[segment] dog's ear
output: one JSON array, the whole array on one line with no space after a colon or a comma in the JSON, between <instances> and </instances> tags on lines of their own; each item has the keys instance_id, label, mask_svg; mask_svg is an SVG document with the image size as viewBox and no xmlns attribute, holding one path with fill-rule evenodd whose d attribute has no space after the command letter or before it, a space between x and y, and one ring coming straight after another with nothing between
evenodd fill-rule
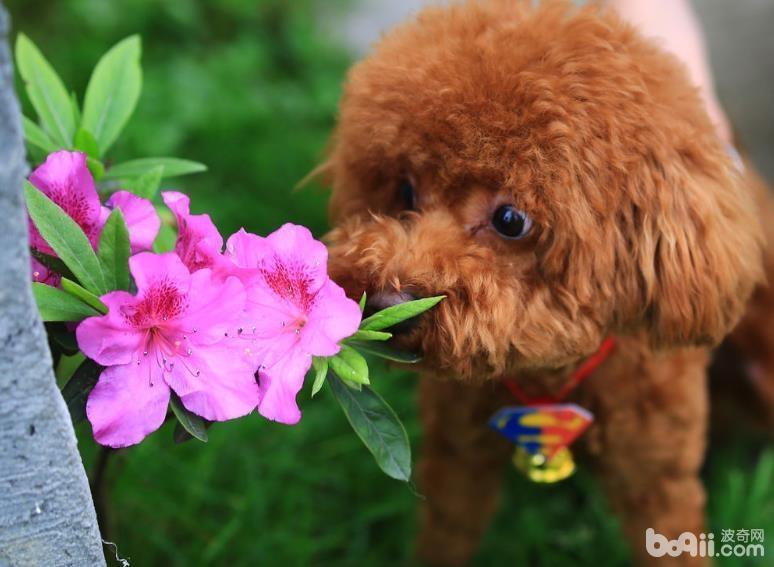
<instances>
[{"instance_id":1,"label":"dog's ear","mask_svg":"<svg viewBox=\"0 0 774 567\"><path fill-rule=\"evenodd\" d=\"M293 191L297 191L307 186L315 180L324 186L329 186L332 181L332 172L333 164L330 158L327 158L316 166L310 171L299 181L293 186Z\"/></svg>"},{"instance_id":2,"label":"dog's ear","mask_svg":"<svg viewBox=\"0 0 774 567\"><path fill-rule=\"evenodd\" d=\"M630 285L624 285L633 291L623 302L634 308L635 318L649 333L655 346L663 347L716 344L731 330L741 316L754 286L762 280L761 233L752 197L741 176L721 149L705 155L682 155L669 159L652 156L626 184L631 196L630 209L620 217L628 225L623 232L629 235L623 252L637 263L627 277Z\"/></svg>"}]
</instances>

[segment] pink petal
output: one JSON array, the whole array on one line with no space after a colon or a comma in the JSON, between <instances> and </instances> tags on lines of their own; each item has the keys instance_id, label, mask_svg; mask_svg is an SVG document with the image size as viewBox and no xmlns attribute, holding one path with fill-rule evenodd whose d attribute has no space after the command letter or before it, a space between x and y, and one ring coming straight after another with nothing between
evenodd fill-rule
<instances>
[{"instance_id":1,"label":"pink petal","mask_svg":"<svg viewBox=\"0 0 774 567\"><path fill-rule=\"evenodd\" d=\"M291 328L296 328L299 322L304 321L306 317L304 312L289 301L276 295L262 280L257 280L247 287L246 316L248 322L246 326L252 330L254 335L260 338L269 338L285 332Z\"/></svg>"},{"instance_id":2,"label":"pink petal","mask_svg":"<svg viewBox=\"0 0 774 567\"><path fill-rule=\"evenodd\" d=\"M311 365L312 356L297 349L291 349L288 353L273 364L259 372L259 383L262 396L258 409L259 413L267 419L291 425L295 424L301 419L301 413L296 402L296 397L303 385L304 378Z\"/></svg>"},{"instance_id":3,"label":"pink petal","mask_svg":"<svg viewBox=\"0 0 774 567\"><path fill-rule=\"evenodd\" d=\"M231 340L230 345L222 344L193 347L190 355L177 357L171 371L164 376L167 383L180 397L183 404L187 409L200 416L211 421L224 421L249 414L260 401L260 391L255 379L253 366L237 351L244 348L244 344L236 345Z\"/></svg>"},{"instance_id":4,"label":"pink petal","mask_svg":"<svg viewBox=\"0 0 774 567\"><path fill-rule=\"evenodd\" d=\"M245 288L237 277L229 277L222 281L215 278L212 271L207 268L192 273L190 281L190 288L188 292L188 305L185 311L178 319L176 324L190 333L190 338L195 344L211 344L224 340L228 332L236 336L244 320L243 315L246 298ZM191 333L194 328L197 333Z\"/></svg>"},{"instance_id":5,"label":"pink petal","mask_svg":"<svg viewBox=\"0 0 774 567\"><path fill-rule=\"evenodd\" d=\"M152 287L154 283L165 281L175 285L180 293L186 294L190 288L191 276L189 270L174 252L159 254L144 252L132 256L129 260L129 268L138 290L138 296L142 296L144 292Z\"/></svg>"},{"instance_id":6,"label":"pink petal","mask_svg":"<svg viewBox=\"0 0 774 567\"><path fill-rule=\"evenodd\" d=\"M242 268L256 268L260 263L266 254L271 250L265 238L251 233L246 232L243 228L237 232L230 236L226 244L226 256L230 258L235 265Z\"/></svg>"},{"instance_id":7,"label":"pink petal","mask_svg":"<svg viewBox=\"0 0 774 567\"><path fill-rule=\"evenodd\" d=\"M214 266L220 257L223 241L221 236L208 214L190 215L190 199L184 194L177 192L162 192L162 197L165 203L176 216L178 225L178 235L175 250L191 271Z\"/></svg>"},{"instance_id":8,"label":"pink petal","mask_svg":"<svg viewBox=\"0 0 774 567\"><path fill-rule=\"evenodd\" d=\"M86 412L93 429L95 439L101 444L116 448L136 444L161 426L166 416L170 393L168 386L157 377L149 381L150 372L155 364L145 357L139 365L133 362L125 365L108 367L102 373L97 384L90 394L86 406Z\"/></svg>"},{"instance_id":9,"label":"pink petal","mask_svg":"<svg viewBox=\"0 0 774 567\"><path fill-rule=\"evenodd\" d=\"M160 229L161 221L152 203L148 200L137 196L127 191L118 191L111 196L107 203L108 207L120 209L126 222L129 233L132 253L150 249Z\"/></svg>"},{"instance_id":10,"label":"pink petal","mask_svg":"<svg viewBox=\"0 0 774 567\"><path fill-rule=\"evenodd\" d=\"M358 304L346 296L344 290L329 278L315 297L315 301L307 317L307 321L301 332L301 349L315 356L330 356L336 354L340 349L339 342L355 333L358 329L362 315Z\"/></svg>"},{"instance_id":11,"label":"pink petal","mask_svg":"<svg viewBox=\"0 0 774 567\"><path fill-rule=\"evenodd\" d=\"M109 311L106 315L87 318L76 327L76 337L79 347L87 357L104 366L123 365L132 363L135 355L143 350L145 338L144 333L136 331L127 321L124 316L123 310L137 302L135 297L125 291L115 291L102 296L101 300L107 305Z\"/></svg>"},{"instance_id":12,"label":"pink petal","mask_svg":"<svg viewBox=\"0 0 774 567\"><path fill-rule=\"evenodd\" d=\"M314 239L310 231L305 227L288 223L266 237L266 242L274 254L267 254L261 266L266 280L281 296L283 289L289 286L304 288L302 295L312 295L318 291L327 278L327 249L322 243Z\"/></svg>"},{"instance_id":13,"label":"pink petal","mask_svg":"<svg viewBox=\"0 0 774 567\"><path fill-rule=\"evenodd\" d=\"M80 152L71 152L62 150L50 154L44 163L34 170L29 179L32 184L62 208L84 231L92 242L98 227L101 206L92 175L87 166L86 155ZM52 252L48 245L41 245L39 233L33 227L31 240L33 246L47 253Z\"/></svg>"},{"instance_id":14,"label":"pink petal","mask_svg":"<svg viewBox=\"0 0 774 567\"><path fill-rule=\"evenodd\" d=\"M221 261L216 263L216 270L220 278L232 275L238 277L246 286L250 286L260 275L258 267L266 253L271 252L264 238L241 229L236 233L230 236L226 244L226 248Z\"/></svg>"},{"instance_id":15,"label":"pink petal","mask_svg":"<svg viewBox=\"0 0 774 567\"><path fill-rule=\"evenodd\" d=\"M28 220L29 244L31 248L38 250L49 255L56 255L39 232L30 218Z\"/></svg>"}]
</instances>

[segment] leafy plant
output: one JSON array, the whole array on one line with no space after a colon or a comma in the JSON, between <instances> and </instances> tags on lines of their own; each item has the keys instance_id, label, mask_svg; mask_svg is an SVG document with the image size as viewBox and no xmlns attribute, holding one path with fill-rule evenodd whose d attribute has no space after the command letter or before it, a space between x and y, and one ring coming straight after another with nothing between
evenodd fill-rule
<instances>
[{"instance_id":1,"label":"leafy plant","mask_svg":"<svg viewBox=\"0 0 774 567\"><path fill-rule=\"evenodd\" d=\"M74 95L68 96L64 84L36 46L23 34L17 40L17 62L31 102L40 122L24 118L26 140L32 146L66 159L59 150L77 150L82 169L87 165L101 195L106 196L123 187L141 199L154 199L163 179L205 171L203 164L177 158L141 158L113 165L105 157L131 117L141 94L140 39L134 35L118 43L99 60L87 87L82 112ZM34 258L58 276L58 287L34 283L34 293L43 320L49 323L73 323L109 312L101 298L111 291L136 289L128 267L132 249L132 230L119 207L99 215L98 233L89 225L89 235L76 220L82 212L65 210L40 188L27 182L24 189L30 218L52 255L33 247ZM335 356L314 359L313 396L327 383L355 431L387 475L407 482L411 473L410 447L407 434L395 412L371 387L368 364L360 350L385 359L407 363L417 362L420 357L385 344L392 336L388 328L434 307L443 297L421 299L391 307L362 320L356 333L344 341ZM89 359L82 362L61 390L76 423L85 417L85 400L104 368ZM177 443L193 438L206 442L208 423L172 391L169 407L177 423L174 434ZM72 331L50 327L55 359L74 353ZM169 225L155 238L154 251L167 250L174 246L175 232ZM95 195L92 181L89 190Z\"/></svg>"}]
</instances>

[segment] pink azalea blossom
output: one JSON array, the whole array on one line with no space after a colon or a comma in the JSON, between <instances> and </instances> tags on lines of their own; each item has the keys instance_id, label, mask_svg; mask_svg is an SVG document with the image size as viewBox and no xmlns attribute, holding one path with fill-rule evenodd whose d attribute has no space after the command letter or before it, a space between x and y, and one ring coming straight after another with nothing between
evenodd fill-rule
<instances>
[{"instance_id":1,"label":"pink azalea blossom","mask_svg":"<svg viewBox=\"0 0 774 567\"><path fill-rule=\"evenodd\" d=\"M217 267L222 259L221 251L223 246L223 239L208 214L190 215L190 198L179 192L170 191L161 193L165 203L172 211L177 219L178 229L175 251L189 269L193 271L203 268Z\"/></svg>"},{"instance_id":2,"label":"pink azalea blossom","mask_svg":"<svg viewBox=\"0 0 774 567\"><path fill-rule=\"evenodd\" d=\"M297 423L302 415L295 401L311 363L312 356L331 356L339 352L341 340L355 333L361 319L360 309L327 274L327 250L305 227L287 224L265 238L241 230L228 239L225 255L241 270L240 276L247 284L247 324L240 334L243 340L249 340L251 352L259 364L259 382L262 395L257 411L266 418L289 424Z\"/></svg>"},{"instance_id":3,"label":"pink azalea blossom","mask_svg":"<svg viewBox=\"0 0 774 567\"><path fill-rule=\"evenodd\" d=\"M140 253L129 259L130 269L138 290L136 296L119 290L101 297L109 310L106 315L86 319L77 327L76 334L79 346L86 356L106 367L87 401L87 414L98 442L113 447L123 447L137 443L161 426L165 418L171 390L175 392L188 410L208 420L219 421L236 418L250 413L260 401L261 393L255 379L255 366L244 354L245 342L228 337L227 330L239 324L244 312L246 297L244 286L236 277L214 278L211 269L201 269L192 274L175 253L162 254Z\"/></svg>"},{"instance_id":4,"label":"pink azalea blossom","mask_svg":"<svg viewBox=\"0 0 774 567\"><path fill-rule=\"evenodd\" d=\"M128 228L131 250L132 254L142 251L150 250L161 226L161 221L152 203L148 200L137 196L127 191L117 191L106 201L106 206L102 207L101 222L103 226L112 209L120 209Z\"/></svg>"},{"instance_id":5,"label":"pink azalea blossom","mask_svg":"<svg viewBox=\"0 0 774 567\"><path fill-rule=\"evenodd\" d=\"M101 205L92 174L88 169L86 155L80 152L71 152L63 150L50 154L44 163L34 170L29 179L32 184L57 204L81 227L95 250L97 249L100 235L111 209L117 208L121 210L128 228L132 253L150 249L160 227L160 221L151 202L125 191L119 191L113 194L105 207ZM32 271L34 281L56 285L59 281L59 275L42 266L39 262L33 261ZM48 245L30 219L30 246L43 253L55 256L55 252Z\"/></svg>"},{"instance_id":6,"label":"pink azalea blossom","mask_svg":"<svg viewBox=\"0 0 774 567\"><path fill-rule=\"evenodd\" d=\"M34 170L29 179L30 183L63 209L82 229L92 244L96 248L101 227L101 205L93 178L87 166L86 155L80 152L72 152L61 150L49 155L44 163ZM50 255L55 253L48 245L30 219L30 243L33 248Z\"/></svg>"}]
</instances>

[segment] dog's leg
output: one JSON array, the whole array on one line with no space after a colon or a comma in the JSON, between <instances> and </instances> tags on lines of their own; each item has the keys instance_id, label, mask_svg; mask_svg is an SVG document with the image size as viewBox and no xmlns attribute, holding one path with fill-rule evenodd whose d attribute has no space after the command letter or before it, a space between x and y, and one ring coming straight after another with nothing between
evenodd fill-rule
<instances>
[{"instance_id":1,"label":"dog's leg","mask_svg":"<svg viewBox=\"0 0 774 567\"><path fill-rule=\"evenodd\" d=\"M707 416L707 399L705 370L707 354L699 350L681 350L664 357L634 352L627 345L621 345L622 352L599 375L591 378L582 395L595 414L595 424L585 437L585 445L591 456L613 508L620 515L623 530L639 563L645 565L694 565L706 562L701 556L691 557L687 551L676 557L668 555L658 558L651 556L646 547L646 529L651 528L669 540L677 539L683 531L694 534L698 544L703 531L705 494L698 475L704 457Z\"/></svg>"},{"instance_id":2,"label":"dog's leg","mask_svg":"<svg viewBox=\"0 0 774 567\"><path fill-rule=\"evenodd\" d=\"M466 564L470 559L498 504L503 466L513 451L513 446L488 427L487 423L492 414L508 400L506 390L499 384L470 385L456 381L427 378L422 380L420 388L420 404L424 430L424 436L420 466L420 489L425 499L422 504L417 554L431 565L453 566Z\"/></svg>"}]
</instances>

